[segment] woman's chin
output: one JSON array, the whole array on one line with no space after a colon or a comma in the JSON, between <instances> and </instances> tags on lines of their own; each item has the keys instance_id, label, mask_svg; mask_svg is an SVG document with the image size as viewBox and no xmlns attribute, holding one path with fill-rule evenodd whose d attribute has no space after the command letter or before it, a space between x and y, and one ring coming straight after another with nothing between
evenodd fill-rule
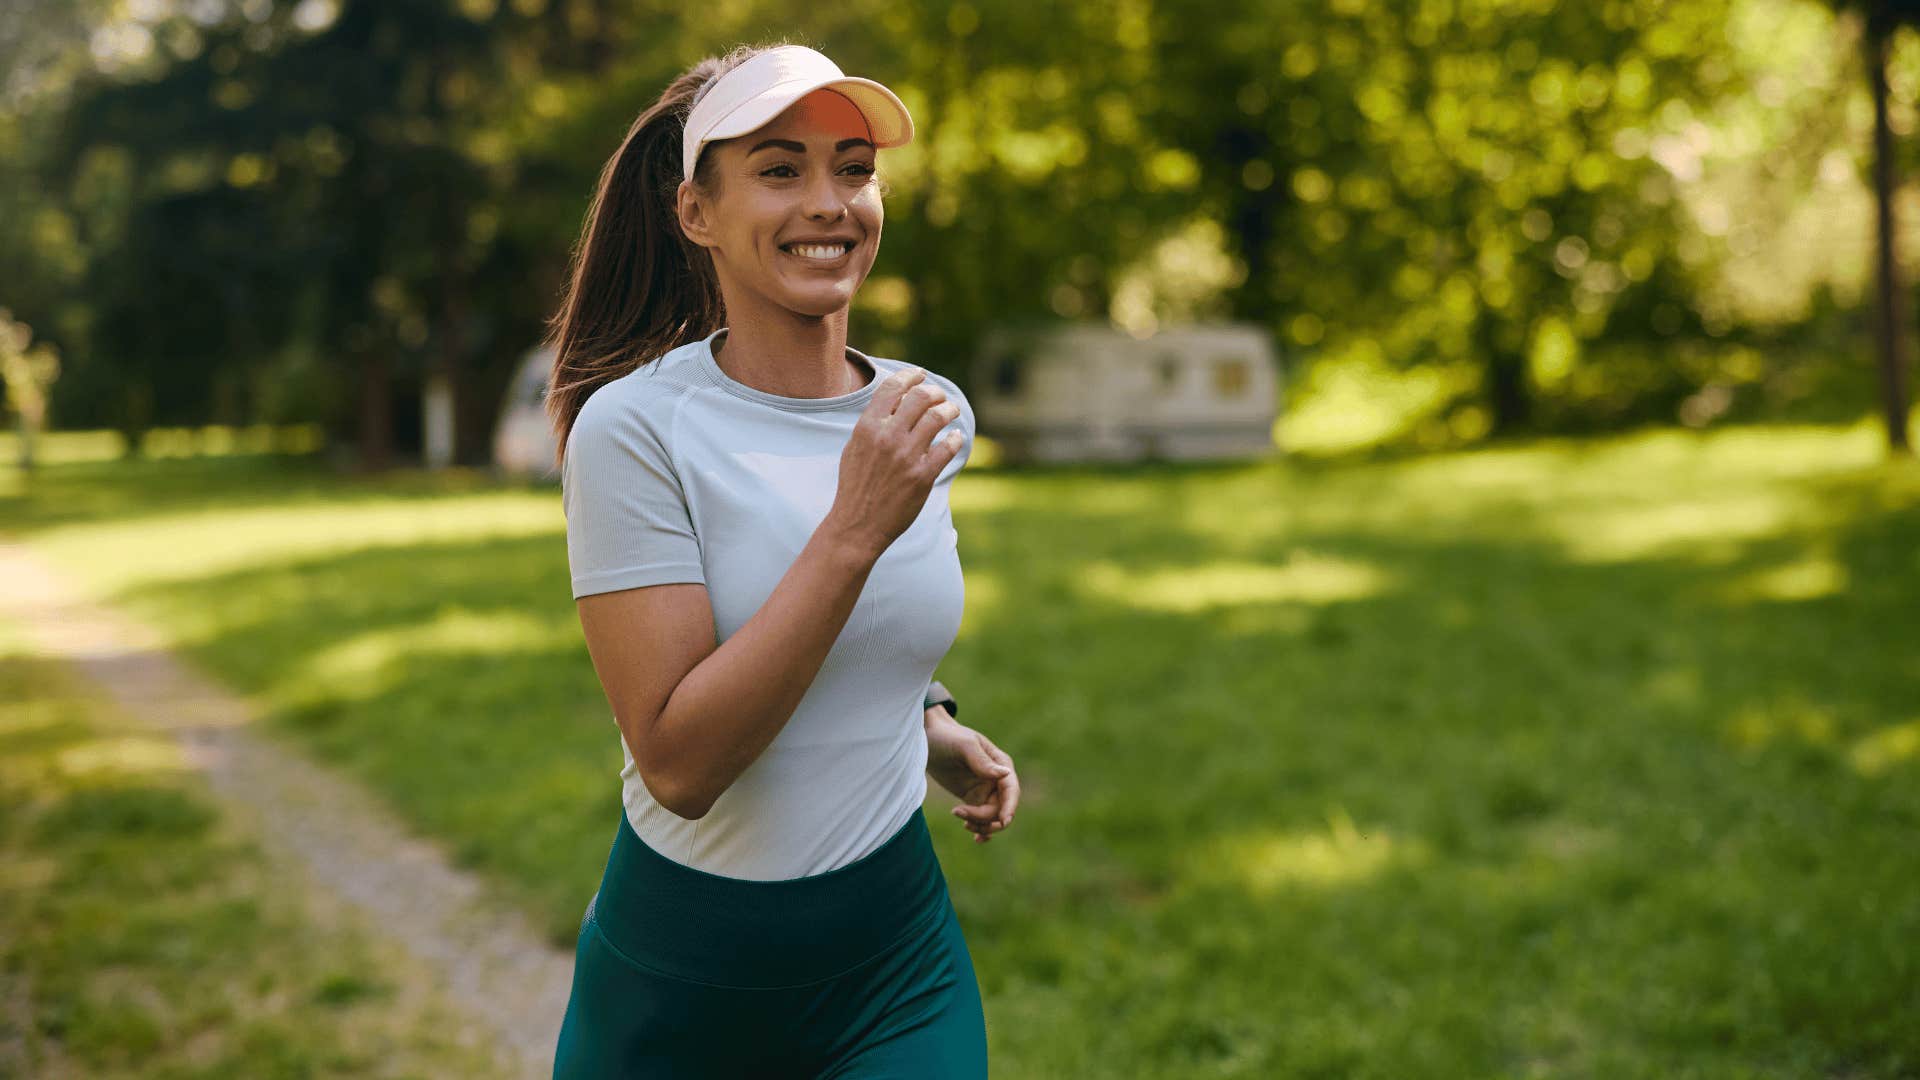
<instances>
[{"instance_id":1,"label":"woman's chin","mask_svg":"<svg viewBox=\"0 0 1920 1080\"><path fill-rule=\"evenodd\" d=\"M823 316L833 314L847 308L850 304L856 289L850 284L844 287L792 290L788 296L786 306L798 313L815 316Z\"/></svg>"}]
</instances>

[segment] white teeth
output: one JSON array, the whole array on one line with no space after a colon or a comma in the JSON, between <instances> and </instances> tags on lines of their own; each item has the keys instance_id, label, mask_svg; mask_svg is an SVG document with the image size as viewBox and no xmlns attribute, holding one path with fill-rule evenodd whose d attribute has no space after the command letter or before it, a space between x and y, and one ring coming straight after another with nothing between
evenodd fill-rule
<instances>
[{"instance_id":1,"label":"white teeth","mask_svg":"<svg viewBox=\"0 0 1920 1080\"><path fill-rule=\"evenodd\" d=\"M834 245L790 245L788 250L803 257L825 261L837 260L848 249L843 243Z\"/></svg>"}]
</instances>

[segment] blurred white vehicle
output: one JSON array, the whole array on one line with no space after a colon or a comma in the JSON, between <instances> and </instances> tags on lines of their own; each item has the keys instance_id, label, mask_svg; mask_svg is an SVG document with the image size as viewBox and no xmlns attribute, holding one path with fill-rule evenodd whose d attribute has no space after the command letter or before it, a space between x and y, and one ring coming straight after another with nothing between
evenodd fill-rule
<instances>
[{"instance_id":1,"label":"blurred white vehicle","mask_svg":"<svg viewBox=\"0 0 1920 1080\"><path fill-rule=\"evenodd\" d=\"M1275 453L1281 388L1278 359L1268 329L1251 323L1171 326L1141 340L1104 325L1066 323L994 328L987 333L974 360L970 395L982 434L995 439L1006 461L1046 463L1257 458Z\"/></svg>"},{"instance_id":2,"label":"blurred white vehicle","mask_svg":"<svg viewBox=\"0 0 1920 1080\"><path fill-rule=\"evenodd\" d=\"M536 348L525 355L509 384L494 433L492 454L495 468L499 472L523 478L529 477L558 482L558 475L553 465L556 444L544 406L544 397L554 357L552 348Z\"/></svg>"}]
</instances>

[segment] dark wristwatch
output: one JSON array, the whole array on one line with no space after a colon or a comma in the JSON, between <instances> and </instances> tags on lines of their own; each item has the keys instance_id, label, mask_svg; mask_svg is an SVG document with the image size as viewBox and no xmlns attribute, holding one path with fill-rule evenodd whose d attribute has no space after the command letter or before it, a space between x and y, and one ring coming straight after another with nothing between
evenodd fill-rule
<instances>
[{"instance_id":1,"label":"dark wristwatch","mask_svg":"<svg viewBox=\"0 0 1920 1080\"><path fill-rule=\"evenodd\" d=\"M931 682L925 696L923 703L923 709L930 709L936 705L944 705L949 714L957 718L958 710L957 702L952 695L942 683L936 680Z\"/></svg>"}]
</instances>

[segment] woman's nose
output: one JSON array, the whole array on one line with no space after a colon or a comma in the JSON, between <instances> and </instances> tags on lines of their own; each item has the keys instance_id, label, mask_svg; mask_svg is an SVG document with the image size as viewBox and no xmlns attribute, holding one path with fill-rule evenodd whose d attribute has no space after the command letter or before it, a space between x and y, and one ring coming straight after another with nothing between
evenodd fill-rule
<instances>
[{"instance_id":1,"label":"woman's nose","mask_svg":"<svg viewBox=\"0 0 1920 1080\"><path fill-rule=\"evenodd\" d=\"M814 174L805 187L804 194L804 210L809 218L835 220L846 213L845 202L836 188L834 178L830 175Z\"/></svg>"}]
</instances>

